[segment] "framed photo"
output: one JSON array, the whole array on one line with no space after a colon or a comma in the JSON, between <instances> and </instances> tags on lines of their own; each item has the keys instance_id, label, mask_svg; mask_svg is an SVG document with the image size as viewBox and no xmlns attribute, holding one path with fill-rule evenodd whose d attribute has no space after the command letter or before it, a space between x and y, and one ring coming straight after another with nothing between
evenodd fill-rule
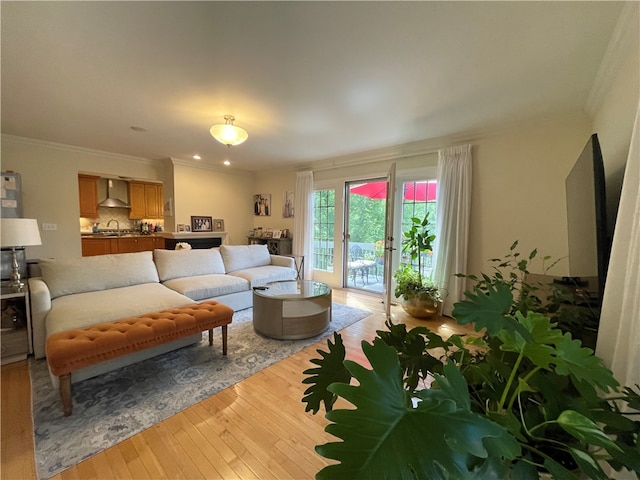
<instances>
[{"instance_id":1,"label":"framed photo","mask_svg":"<svg viewBox=\"0 0 640 480\"><path fill-rule=\"evenodd\" d=\"M282 231L280 230L274 230L273 233L273 238L275 239L277 239L281 238L282 234Z\"/></svg>"},{"instance_id":2,"label":"framed photo","mask_svg":"<svg viewBox=\"0 0 640 480\"><path fill-rule=\"evenodd\" d=\"M186 224L184 226L184 232L191 232L191 226Z\"/></svg>"},{"instance_id":3,"label":"framed photo","mask_svg":"<svg viewBox=\"0 0 640 480\"><path fill-rule=\"evenodd\" d=\"M271 216L271 194L255 194L254 197L254 215L259 216Z\"/></svg>"},{"instance_id":4,"label":"framed photo","mask_svg":"<svg viewBox=\"0 0 640 480\"><path fill-rule=\"evenodd\" d=\"M213 231L216 232L223 232L224 230L224 220L222 219L214 219L213 222Z\"/></svg>"},{"instance_id":5,"label":"framed photo","mask_svg":"<svg viewBox=\"0 0 640 480\"><path fill-rule=\"evenodd\" d=\"M177 232L184 232L185 230L185 225L183 224L177 224Z\"/></svg>"},{"instance_id":6,"label":"framed photo","mask_svg":"<svg viewBox=\"0 0 640 480\"><path fill-rule=\"evenodd\" d=\"M294 217L294 191L284 191L283 194L283 218L289 218Z\"/></svg>"},{"instance_id":7,"label":"framed photo","mask_svg":"<svg viewBox=\"0 0 640 480\"><path fill-rule=\"evenodd\" d=\"M213 224L212 217L208 216L191 216L191 228L193 232L213 232Z\"/></svg>"}]
</instances>

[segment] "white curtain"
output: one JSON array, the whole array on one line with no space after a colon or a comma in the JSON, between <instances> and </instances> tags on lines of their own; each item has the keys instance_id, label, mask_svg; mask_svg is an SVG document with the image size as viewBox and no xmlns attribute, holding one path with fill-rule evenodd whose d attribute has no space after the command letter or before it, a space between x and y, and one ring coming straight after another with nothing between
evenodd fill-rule
<instances>
[{"instance_id":1,"label":"white curtain","mask_svg":"<svg viewBox=\"0 0 640 480\"><path fill-rule=\"evenodd\" d=\"M467 265L468 238L471 198L472 162L471 145L462 145L444 149L438 151L438 163L437 176L438 188L437 195L436 236L434 248L435 255L434 262L434 281L438 286L445 288L448 293L444 302L442 315L451 315L453 304L462 299L465 286L464 279L455 277L455 273L466 273Z\"/></svg>"},{"instance_id":2,"label":"white curtain","mask_svg":"<svg viewBox=\"0 0 640 480\"><path fill-rule=\"evenodd\" d=\"M623 385L632 386L640 383L640 123L640 105L638 106L624 178L603 299L596 352L612 370L617 380Z\"/></svg>"},{"instance_id":3,"label":"white curtain","mask_svg":"<svg viewBox=\"0 0 640 480\"><path fill-rule=\"evenodd\" d=\"M313 228L314 224L313 211L313 197L314 193L313 180L313 172L309 171L297 172L294 206L293 254L304 256L304 278L309 280L312 279L313 265Z\"/></svg>"}]
</instances>

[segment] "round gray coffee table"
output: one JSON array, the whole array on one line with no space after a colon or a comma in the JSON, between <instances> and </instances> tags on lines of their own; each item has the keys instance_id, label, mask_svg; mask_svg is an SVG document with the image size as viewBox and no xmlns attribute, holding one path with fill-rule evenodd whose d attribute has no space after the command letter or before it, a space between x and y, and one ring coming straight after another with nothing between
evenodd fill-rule
<instances>
[{"instance_id":1,"label":"round gray coffee table","mask_svg":"<svg viewBox=\"0 0 640 480\"><path fill-rule=\"evenodd\" d=\"M266 336L279 339L299 339L312 337L325 331L328 327L331 320L332 292L330 286L319 282L303 280L284 281L272 282L260 287L253 287L253 323L255 331Z\"/></svg>"}]
</instances>

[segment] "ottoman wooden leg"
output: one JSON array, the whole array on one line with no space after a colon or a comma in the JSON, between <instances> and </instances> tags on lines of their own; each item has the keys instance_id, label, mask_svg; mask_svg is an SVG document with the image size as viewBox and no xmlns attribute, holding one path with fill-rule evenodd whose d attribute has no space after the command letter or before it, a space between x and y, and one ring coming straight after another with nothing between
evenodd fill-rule
<instances>
[{"instance_id":1,"label":"ottoman wooden leg","mask_svg":"<svg viewBox=\"0 0 640 480\"><path fill-rule=\"evenodd\" d=\"M220 328L222 328L222 339L223 351L223 355L227 355L227 325L224 325Z\"/></svg>"},{"instance_id":2,"label":"ottoman wooden leg","mask_svg":"<svg viewBox=\"0 0 640 480\"><path fill-rule=\"evenodd\" d=\"M208 331L209 339L209 345L212 346L213 344L213 329L209 329Z\"/></svg>"},{"instance_id":3,"label":"ottoman wooden leg","mask_svg":"<svg viewBox=\"0 0 640 480\"><path fill-rule=\"evenodd\" d=\"M65 417L72 415L72 406L71 383L71 373L59 376L59 385L60 395L63 406L63 413Z\"/></svg>"}]
</instances>

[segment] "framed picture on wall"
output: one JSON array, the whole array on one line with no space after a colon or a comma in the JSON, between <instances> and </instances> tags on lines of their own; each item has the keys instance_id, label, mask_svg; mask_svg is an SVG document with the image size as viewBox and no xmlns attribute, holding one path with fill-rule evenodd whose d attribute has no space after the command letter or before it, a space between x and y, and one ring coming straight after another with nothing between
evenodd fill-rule
<instances>
[{"instance_id":1,"label":"framed picture on wall","mask_svg":"<svg viewBox=\"0 0 640 480\"><path fill-rule=\"evenodd\" d=\"M214 219L213 222L213 231L216 232L223 232L224 230L224 220L222 219Z\"/></svg>"},{"instance_id":2,"label":"framed picture on wall","mask_svg":"<svg viewBox=\"0 0 640 480\"><path fill-rule=\"evenodd\" d=\"M255 194L254 197L254 215L259 216L271 216L271 194Z\"/></svg>"},{"instance_id":3,"label":"framed picture on wall","mask_svg":"<svg viewBox=\"0 0 640 480\"><path fill-rule=\"evenodd\" d=\"M194 232L213 232L213 224L212 217L208 216L191 216L191 230Z\"/></svg>"},{"instance_id":4,"label":"framed picture on wall","mask_svg":"<svg viewBox=\"0 0 640 480\"><path fill-rule=\"evenodd\" d=\"M284 191L283 194L283 218L289 218L294 217L294 192L290 191Z\"/></svg>"}]
</instances>

